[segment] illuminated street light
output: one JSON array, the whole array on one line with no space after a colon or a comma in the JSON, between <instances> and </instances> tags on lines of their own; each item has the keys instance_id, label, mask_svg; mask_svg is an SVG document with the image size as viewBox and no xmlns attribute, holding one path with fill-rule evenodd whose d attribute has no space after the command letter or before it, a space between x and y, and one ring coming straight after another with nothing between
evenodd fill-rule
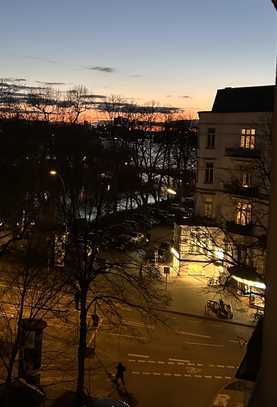
<instances>
[{"instance_id":1,"label":"illuminated street light","mask_svg":"<svg viewBox=\"0 0 277 407\"><path fill-rule=\"evenodd\" d=\"M178 193L176 191L170 188L168 188L166 189L167 193L168 193L172 195L176 195Z\"/></svg>"},{"instance_id":2,"label":"illuminated street light","mask_svg":"<svg viewBox=\"0 0 277 407\"><path fill-rule=\"evenodd\" d=\"M60 174L60 173L53 169L51 170L49 170L49 175L53 176L57 176L59 179L62 185L63 193L63 204L64 216L66 216L66 191L65 184L63 178ZM65 224L66 234L67 232L67 227L66 218L65 220Z\"/></svg>"}]
</instances>

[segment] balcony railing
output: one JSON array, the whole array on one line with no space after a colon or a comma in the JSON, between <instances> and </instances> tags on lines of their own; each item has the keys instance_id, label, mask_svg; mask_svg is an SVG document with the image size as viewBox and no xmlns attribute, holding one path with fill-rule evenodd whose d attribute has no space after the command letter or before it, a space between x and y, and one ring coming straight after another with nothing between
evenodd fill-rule
<instances>
[{"instance_id":1,"label":"balcony railing","mask_svg":"<svg viewBox=\"0 0 277 407\"><path fill-rule=\"evenodd\" d=\"M254 149L249 149L237 147L233 147L229 148L226 148L225 151L225 156L235 157L250 158L260 158L261 154L260 150Z\"/></svg>"},{"instance_id":2,"label":"balcony railing","mask_svg":"<svg viewBox=\"0 0 277 407\"><path fill-rule=\"evenodd\" d=\"M233 182L229 183L225 183L224 186L224 191L231 194L236 195L247 197L257 197L258 195L258 187L244 187L238 183Z\"/></svg>"},{"instance_id":3,"label":"balcony railing","mask_svg":"<svg viewBox=\"0 0 277 407\"><path fill-rule=\"evenodd\" d=\"M252 223L251 223L244 225L238 224L233 221L226 221L226 227L229 232L244 235L253 235L254 233L254 229L255 225Z\"/></svg>"}]
</instances>

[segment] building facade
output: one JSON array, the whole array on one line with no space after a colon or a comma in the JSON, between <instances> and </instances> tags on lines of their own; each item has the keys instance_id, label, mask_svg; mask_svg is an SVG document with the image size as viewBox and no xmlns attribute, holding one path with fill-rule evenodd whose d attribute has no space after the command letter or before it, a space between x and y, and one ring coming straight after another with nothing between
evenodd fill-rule
<instances>
[{"instance_id":1,"label":"building facade","mask_svg":"<svg viewBox=\"0 0 277 407\"><path fill-rule=\"evenodd\" d=\"M263 276L265 253L264 245L268 224L269 198L271 187L270 177L271 163L271 128L273 105L274 86L258 86L260 87L228 88L218 90L213 106L212 111L199 112L199 135L197 179L195 197L195 216L185 225L175 225L173 260L173 266L182 272L217 277L234 267L242 265Z\"/></svg>"}]
</instances>

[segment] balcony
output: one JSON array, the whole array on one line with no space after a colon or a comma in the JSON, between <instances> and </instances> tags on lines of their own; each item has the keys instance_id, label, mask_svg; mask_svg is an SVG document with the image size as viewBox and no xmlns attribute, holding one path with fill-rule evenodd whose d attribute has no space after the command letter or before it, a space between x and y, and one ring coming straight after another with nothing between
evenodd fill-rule
<instances>
[{"instance_id":1,"label":"balcony","mask_svg":"<svg viewBox=\"0 0 277 407\"><path fill-rule=\"evenodd\" d=\"M224 191L233 195L236 195L244 197L258 197L258 187L244 187L238 182L233 182L229 183L224 183Z\"/></svg>"},{"instance_id":2,"label":"balcony","mask_svg":"<svg viewBox=\"0 0 277 407\"><path fill-rule=\"evenodd\" d=\"M257 159L260 158L261 154L260 150L254 149L249 149L237 147L233 147L229 148L226 148L225 151L225 156L233 157L238 158L253 158Z\"/></svg>"},{"instance_id":3,"label":"balcony","mask_svg":"<svg viewBox=\"0 0 277 407\"><path fill-rule=\"evenodd\" d=\"M245 225L238 224L233 221L226 221L226 229L231 233L239 234L241 235L245 235L249 236L254 235L254 229L255 225L252 223Z\"/></svg>"}]
</instances>

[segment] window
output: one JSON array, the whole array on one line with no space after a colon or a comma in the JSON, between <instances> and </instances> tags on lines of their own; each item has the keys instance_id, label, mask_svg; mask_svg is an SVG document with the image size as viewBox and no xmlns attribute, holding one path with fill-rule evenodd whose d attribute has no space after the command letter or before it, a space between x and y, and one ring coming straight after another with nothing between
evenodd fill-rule
<instances>
[{"instance_id":1,"label":"window","mask_svg":"<svg viewBox=\"0 0 277 407\"><path fill-rule=\"evenodd\" d=\"M214 147L215 149L215 130L217 129L213 128L208 128L207 141L207 148L213 149Z\"/></svg>"},{"instance_id":2,"label":"window","mask_svg":"<svg viewBox=\"0 0 277 407\"><path fill-rule=\"evenodd\" d=\"M240 147L244 149L251 149L251 150L256 148L256 133L255 129L242 129L241 132L241 138Z\"/></svg>"},{"instance_id":3,"label":"window","mask_svg":"<svg viewBox=\"0 0 277 407\"><path fill-rule=\"evenodd\" d=\"M244 225L250 224L252 220L252 206L250 203L244 202L238 202L236 209L236 216L235 220L237 224Z\"/></svg>"},{"instance_id":4,"label":"window","mask_svg":"<svg viewBox=\"0 0 277 407\"><path fill-rule=\"evenodd\" d=\"M205 174L205 183L208 184L213 184L214 172L214 163L208 162L206 163Z\"/></svg>"},{"instance_id":5,"label":"window","mask_svg":"<svg viewBox=\"0 0 277 407\"><path fill-rule=\"evenodd\" d=\"M208 218L212 218L213 216L213 203L212 199L213 198L207 197L204 202L204 216Z\"/></svg>"},{"instance_id":6,"label":"window","mask_svg":"<svg viewBox=\"0 0 277 407\"><path fill-rule=\"evenodd\" d=\"M200 254L201 250L200 249L199 243L196 235L192 234L191 233L190 240L189 249L189 253L194 254Z\"/></svg>"},{"instance_id":7,"label":"window","mask_svg":"<svg viewBox=\"0 0 277 407\"><path fill-rule=\"evenodd\" d=\"M242 176L241 181L241 185L242 187L247 188L251 187L252 183L252 177L250 173L243 173Z\"/></svg>"}]
</instances>

